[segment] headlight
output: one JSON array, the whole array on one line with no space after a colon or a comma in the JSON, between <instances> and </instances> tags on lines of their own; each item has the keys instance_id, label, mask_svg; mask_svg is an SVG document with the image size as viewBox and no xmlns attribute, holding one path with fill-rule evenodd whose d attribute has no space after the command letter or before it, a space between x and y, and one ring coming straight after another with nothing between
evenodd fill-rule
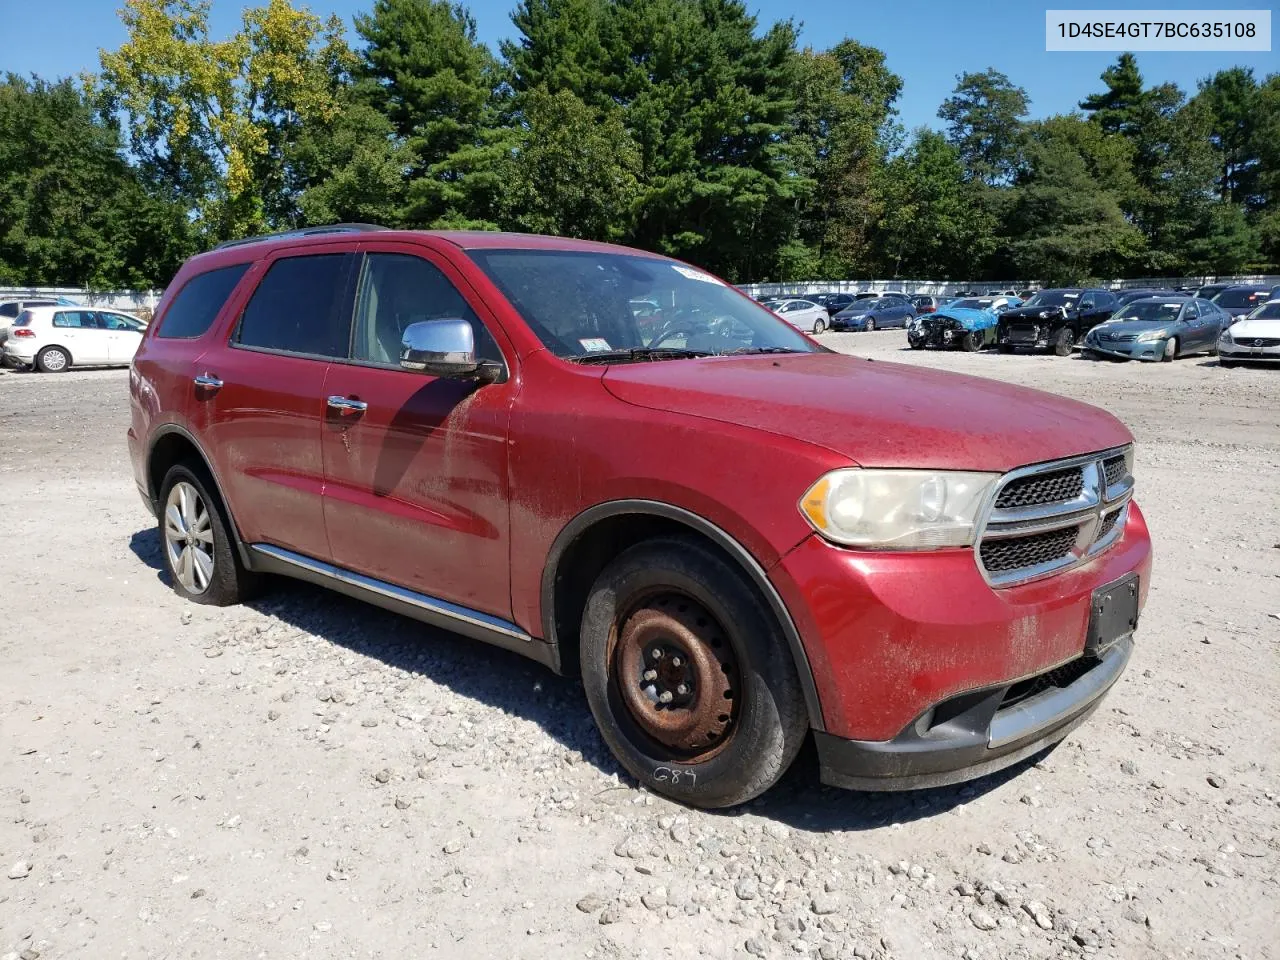
<instances>
[{"instance_id":1,"label":"headlight","mask_svg":"<svg viewBox=\"0 0 1280 960\"><path fill-rule=\"evenodd\" d=\"M1152 331L1140 334L1137 338L1137 342L1151 342L1166 339L1166 333L1159 331Z\"/></svg>"},{"instance_id":2,"label":"headlight","mask_svg":"<svg viewBox=\"0 0 1280 960\"><path fill-rule=\"evenodd\" d=\"M851 469L834 470L818 480L802 497L798 508L818 533L842 545L903 550L915 550L969 546L973 541L978 515L999 474L942 471Z\"/></svg>"},{"instance_id":3,"label":"headlight","mask_svg":"<svg viewBox=\"0 0 1280 960\"><path fill-rule=\"evenodd\" d=\"M1229 330L1223 329L1220 335L1220 341L1229 344L1233 344L1233 338Z\"/></svg>"},{"instance_id":4,"label":"headlight","mask_svg":"<svg viewBox=\"0 0 1280 960\"><path fill-rule=\"evenodd\" d=\"M1053 317L1058 314L1056 310L1041 310L1038 315L1040 319L1047 319Z\"/></svg>"}]
</instances>

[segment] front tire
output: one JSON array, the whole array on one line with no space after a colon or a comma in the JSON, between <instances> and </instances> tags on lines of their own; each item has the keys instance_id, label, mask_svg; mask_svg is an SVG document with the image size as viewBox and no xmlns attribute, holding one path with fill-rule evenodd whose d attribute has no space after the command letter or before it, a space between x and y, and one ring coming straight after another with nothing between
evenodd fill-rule
<instances>
[{"instance_id":1,"label":"front tire","mask_svg":"<svg viewBox=\"0 0 1280 960\"><path fill-rule=\"evenodd\" d=\"M867 318L865 326L865 332L874 332L876 329L876 324L874 318Z\"/></svg>"},{"instance_id":2,"label":"front tire","mask_svg":"<svg viewBox=\"0 0 1280 960\"><path fill-rule=\"evenodd\" d=\"M243 566L234 545L221 499L214 495L215 485L202 466L192 463L180 463L170 468L161 485L159 523L164 563L173 588L180 596L197 603L219 606L235 604L249 597L258 583L257 577Z\"/></svg>"},{"instance_id":3,"label":"front tire","mask_svg":"<svg viewBox=\"0 0 1280 960\"><path fill-rule=\"evenodd\" d=\"M983 347L983 334L979 331L970 331L965 333L961 340L961 348L967 352L978 352Z\"/></svg>"},{"instance_id":4,"label":"front tire","mask_svg":"<svg viewBox=\"0 0 1280 960\"><path fill-rule=\"evenodd\" d=\"M683 803L708 809L745 803L771 787L791 764L807 735L808 717L797 672L776 619L735 565L707 543L683 536L640 542L609 562L591 589L581 624L581 670L587 698L602 736L619 762L647 788Z\"/></svg>"},{"instance_id":5,"label":"front tire","mask_svg":"<svg viewBox=\"0 0 1280 960\"><path fill-rule=\"evenodd\" d=\"M1161 356L1161 362L1171 362L1179 356L1179 340L1175 337L1167 340Z\"/></svg>"},{"instance_id":6,"label":"front tire","mask_svg":"<svg viewBox=\"0 0 1280 960\"><path fill-rule=\"evenodd\" d=\"M43 373L56 373L66 371L71 365L71 357L63 348L50 346L40 351L35 360L34 367Z\"/></svg>"},{"instance_id":7,"label":"front tire","mask_svg":"<svg viewBox=\"0 0 1280 960\"><path fill-rule=\"evenodd\" d=\"M827 328L826 322L821 319L815 320L812 332L815 336L824 333Z\"/></svg>"},{"instance_id":8,"label":"front tire","mask_svg":"<svg viewBox=\"0 0 1280 960\"><path fill-rule=\"evenodd\" d=\"M1055 356L1062 357L1066 357L1070 355L1075 340L1073 331L1069 328L1064 327L1055 332L1050 344L1050 349Z\"/></svg>"}]
</instances>

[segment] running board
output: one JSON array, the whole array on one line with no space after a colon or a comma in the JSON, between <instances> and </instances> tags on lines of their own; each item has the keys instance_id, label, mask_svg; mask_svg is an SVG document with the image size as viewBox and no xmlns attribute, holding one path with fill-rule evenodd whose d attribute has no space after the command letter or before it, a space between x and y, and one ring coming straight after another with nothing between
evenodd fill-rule
<instances>
[{"instance_id":1,"label":"running board","mask_svg":"<svg viewBox=\"0 0 1280 960\"><path fill-rule=\"evenodd\" d=\"M550 644L537 640L512 622L444 600L423 594L272 545L259 543L249 545L253 570L287 576L309 582L440 628L523 654L555 669L557 659Z\"/></svg>"}]
</instances>

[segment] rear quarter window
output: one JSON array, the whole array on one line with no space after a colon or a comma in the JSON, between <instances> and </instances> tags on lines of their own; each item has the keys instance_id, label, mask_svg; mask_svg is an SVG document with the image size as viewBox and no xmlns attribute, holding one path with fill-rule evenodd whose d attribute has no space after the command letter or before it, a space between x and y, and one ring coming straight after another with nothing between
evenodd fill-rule
<instances>
[{"instance_id":1,"label":"rear quarter window","mask_svg":"<svg viewBox=\"0 0 1280 960\"><path fill-rule=\"evenodd\" d=\"M157 337L175 339L193 339L202 336L210 327L250 264L243 263L208 271L191 278L175 296L164 314L157 332Z\"/></svg>"}]
</instances>

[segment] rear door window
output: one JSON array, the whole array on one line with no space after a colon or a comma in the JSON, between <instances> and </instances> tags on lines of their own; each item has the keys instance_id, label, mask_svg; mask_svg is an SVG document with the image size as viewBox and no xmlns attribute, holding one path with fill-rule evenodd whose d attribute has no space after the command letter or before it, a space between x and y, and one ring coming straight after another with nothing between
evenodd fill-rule
<instances>
[{"instance_id":1,"label":"rear door window","mask_svg":"<svg viewBox=\"0 0 1280 960\"><path fill-rule=\"evenodd\" d=\"M347 358L351 327L351 311L345 295L349 268L354 257L350 252L284 257L271 264L243 311L234 339L238 346L326 358Z\"/></svg>"},{"instance_id":2,"label":"rear door window","mask_svg":"<svg viewBox=\"0 0 1280 960\"><path fill-rule=\"evenodd\" d=\"M156 335L161 338L190 339L201 337L209 329L228 298L251 264L243 263L209 271L191 278L176 295L164 313Z\"/></svg>"},{"instance_id":3,"label":"rear door window","mask_svg":"<svg viewBox=\"0 0 1280 960\"><path fill-rule=\"evenodd\" d=\"M93 311L75 310L59 311L53 317L52 326L56 328L98 329L97 314Z\"/></svg>"}]
</instances>

